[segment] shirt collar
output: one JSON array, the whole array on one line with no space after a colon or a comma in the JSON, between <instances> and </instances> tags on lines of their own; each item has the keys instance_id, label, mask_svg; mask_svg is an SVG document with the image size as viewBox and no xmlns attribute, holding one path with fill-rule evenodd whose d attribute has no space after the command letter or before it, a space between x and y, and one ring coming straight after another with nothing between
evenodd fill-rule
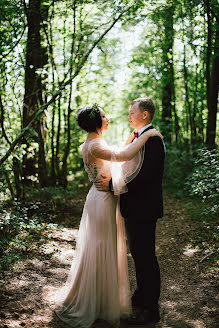
<instances>
[{"instance_id":1,"label":"shirt collar","mask_svg":"<svg viewBox=\"0 0 219 328\"><path fill-rule=\"evenodd\" d=\"M149 127L152 126L152 123L150 123L148 124L142 128L138 131L138 136L140 136L144 130L145 130Z\"/></svg>"}]
</instances>

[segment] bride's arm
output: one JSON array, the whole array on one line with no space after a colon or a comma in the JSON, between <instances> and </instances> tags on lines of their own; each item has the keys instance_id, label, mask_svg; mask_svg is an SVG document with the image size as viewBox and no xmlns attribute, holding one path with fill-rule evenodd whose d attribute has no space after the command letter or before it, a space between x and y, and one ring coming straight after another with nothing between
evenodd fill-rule
<instances>
[{"instance_id":1,"label":"bride's arm","mask_svg":"<svg viewBox=\"0 0 219 328\"><path fill-rule=\"evenodd\" d=\"M124 147L124 149L115 151L107 147L106 148L104 147L100 144L95 144L92 148L92 155L98 158L110 161L119 162L131 160L147 141L150 137L157 136L162 137L160 133L155 129L150 129L144 133L134 142Z\"/></svg>"}]
</instances>

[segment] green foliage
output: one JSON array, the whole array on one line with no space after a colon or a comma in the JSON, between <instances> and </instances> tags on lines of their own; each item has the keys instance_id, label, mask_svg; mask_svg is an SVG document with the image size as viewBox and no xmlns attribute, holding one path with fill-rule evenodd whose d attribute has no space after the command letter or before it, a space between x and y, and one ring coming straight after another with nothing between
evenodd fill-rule
<instances>
[{"instance_id":1,"label":"green foliage","mask_svg":"<svg viewBox=\"0 0 219 328\"><path fill-rule=\"evenodd\" d=\"M175 97L175 107L179 120L179 146L186 142L191 143L189 115L185 105L185 90L183 72L183 45L186 45L186 64L188 75L189 100L194 118L198 143L202 143L204 139L207 117L205 68L207 37L206 29L205 6L198 1L185 1L169 2L164 0L152 1L113 0L113 1L94 0L82 1L56 1L42 0L41 5L49 8L48 20L44 24L41 32L43 47L47 48L48 64L36 73L46 77L43 83L43 98L48 99L59 87L62 80L75 72L86 52L120 12L132 4L132 8L101 41L92 53L72 84L67 86L57 100L47 108L42 117L45 142L46 173L48 177L48 185L61 185L61 177L66 175L68 181L83 173L83 164L79 151L79 147L86 137L85 133L78 128L75 117L78 108L97 102L103 107L110 120L110 129L104 136L110 142L115 143L129 132L127 114L130 101L137 97L150 96L155 100L157 110L153 124L162 129L165 138L167 126L161 126L162 118L162 93L164 82L162 78L166 63L163 59L166 54L168 62L173 60ZM8 137L12 142L19 133L22 124L25 77L24 73L25 69L26 33L17 46L13 49L27 24L25 2L4 0L0 4L2 23L0 34L0 52L3 56L14 49L4 60L1 73L1 94L4 110L4 126ZM171 190L178 186L176 193L179 195L184 193L184 182L195 166L196 153L167 146L167 156L165 176L165 185ZM26 137L29 145L28 149L21 143L14 153L19 160L21 169L23 156L33 160L36 169L29 178L34 186L39 185L39 140L35 129L31 129ZM168 44L163 23L172 17L169 8L174 7L173 19L174 41L173 51L164 51ZM0 185L1 195L10 195L5 175L2 170ZM63 169L63 165L68 136L68 122L70 122L70 149L67 159L67 167ZM14 189L14 179L10 157L6 171ZM3 137L0 146L0 157L4 156L9 146ZM211 8L215 11L216 1L211 0ZM172 112L172 129L176 126ZM49 197L47 191L43 190L42 194ZM197 188L204 188L200 182ZM166 78L170 78L170 74L166 73Z\"/></svg>"},{"instance_id":2,"label":"green foliage","mask_svg":"<svg viewBox=\"0 0 219 328\"><path fill-rule=\"evenodd\" d=\"M173 197L180 198L190 220L195 220L199 222L201 228L197 231L190 231L189 234L190 241L195 247L203 252L207 255L206 260L211 265L215 265L217 253L218 235L218 227L216 223L215 218L219 216L219 199L218 194L219 178L218 157L219 155L217 150L210 150L198 147L192 149L180 150L172 146L167 146L167 151L165 167L164 182L164 190Z\"/></svg>"},{"instance_id":3,"label":"green foliage","mask_svg":"<svg viewBox=\"0 0 219 328\"><path fill-rule=\"evenodd\" d=\"M185 182L188 176L192 171L194 167L194 161L193 153L188 149L180 149L175 146L166 144L166 148L167 150L165 163L164 180L164 185L167 191L173 192L175 196L180 197L184 197L185 191Z\"/></svg>"},{"instance_id":4,"label":"green foliage","mask_svg":"<svg viewBox=\"0 0 219 328\"><path fill-rule=\"evenodd\" d=\"M180 189L179 194L185 192L191 196L201 199L203 201L215 201L219 195L219 169L218 165L219 159L219 155L218 150L209 150L205 148L195 147L192 149L181 149L167 144L167 151L165 165L164 180L165 186L171 190Z\"/></svg>"},{"instance_id":5,"label":"green foliage","mask_svg":"<svg viewBox=\"0 0 219 328\"><path fill-rule=\"evenodd\" d=\"M187 177L185 187L189 194L190 195L202 200L203 205L198 207L197 210L199 211L198 215L200 218L204 218L215 217L219 215L219 165L218 167L219 159L219 152L216 150L201 149L197 152L197 156L194 163L194 168L191 174Z\"/></svg>"},{"instance_id":6,"label":"green foliage","mask_svg":"<svg viewBox=\"0 0 219 328\"><path fill-rule=\"evenodd\" d=\"M0 270L14 270L16 262L31 256L40 256L41 247L49 240L49 233L53 230L58 230L64 227L59 223L63 221L63 213L70 213L70 226L77 226L78 222L74 220L74 215L81 217L82 206L77 207L78 203L74 204L74 198L80 199L80 195L84 196L87 192L89 186L86 174L78 174L76 178L69 183L69 188L65 189L61 187L29 188L26 189L26 200L21 202L15 201L2 201L0 209Z\"/></svg>"},{"instance_id":7,"label":"green foliage","mask_svg":"<svg viewBox=\"0 0 219 328\"><path fill-rule=\"evenodd\" d=\"M187 208L191 208L191 217L198 217L201 219L211 216L212 218L218 214L219 186L219 169L218 165L219 155L217 150L210 150L203 148L193 148L193 150L180 150L176 148L167 146L167 151L164 176L164 186L167 191L172 193L177 197L188 200ZM192 206L192 202L199 202L199 207ZM190 198L192 201L190 204ZM195 216L193 211L195 211Z\"/></svg>"},{"instance_id":8,"label":"green foliage","mask_svg":"<svg viewBox=\"0 0 219 328\"><path fill-rule=\"evenodd\" d=\"M39 208L39 203L31 203L26 205L23 203L10 203L10 211L6 206L1 210L0 225L0 270L5 270L12 269L15 262L34 254L35 250L39 251L46 239L49 232L50 231L58 228L57 224L45 222L43 217L36 214Z\"/></svg>"},{"instance_id":9,"label":"green foliage","mask_svg":"<svg viewBox=\"0 0 219 328\"><path fill-rule=\"evenodd\" d=\"M5 56L10 53L11 49L15 46L20 37L22 32L25 27L25 17L23 9L23 5L21 1L15 0L14 1L8 0L0 0L0 19L1 23L0 30L0 60L1 56Z\"/></svg>"},{"instance_id":10,"label":"green foliage","mask_svg":"<svg viewBox=\"0 0 219 328\"><path fill-rule=\"evenodd\" d=\"M216 150L200 149L197 153L197 158L195 159L194 166L195 167L192 173L188 177L186 183L187 188L190 194L191 195L195 195L200 197L203 201L208 200L214 200L218 199L219 195L219 165L218 167L219 159L219 152Z\"/></svg>"}]
</instances>

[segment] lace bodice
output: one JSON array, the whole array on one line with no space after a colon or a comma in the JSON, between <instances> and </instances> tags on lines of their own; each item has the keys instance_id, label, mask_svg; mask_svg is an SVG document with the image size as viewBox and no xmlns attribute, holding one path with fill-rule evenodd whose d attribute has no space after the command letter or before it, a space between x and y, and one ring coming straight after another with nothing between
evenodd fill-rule
<instances>
[{"instance_id":1,"label":"lace bodice","mask_svg":"<svg viewBox=\"0 0 219 328\"><path fill-rule=\"evenodd\" d=\"M95 163L87 163L84 161L85 170L87 171L89 179L91 182L95 182L98 175L98 173L97 164Z\"/></svg>"},{"instance_id":2,"label":"lace bodice","mask_svg":"<svg viewBox=\"0 0 219 328\"><path fill-rule=\"evenodd\" d=\"M111 163L108 161L103 160L101 159L97 159L97 158L93 161L91 163L90 149L89 145L90 146L96 142L100 142L103 144L105 144L103 140L96 140L98 141L91 142L87 145L83 144L81 148L83 159L85 169L88 174L88 177L91 182L95 182L98 176L99 177L102 175L107 176L111 176Z\"/></svg>"},{"instance_id":3,"label":"lace bodice","mask_svg":"<svg viewBox=\"0 0 219 328\"><path fill-rule=\"evenodd\" d=\"M102 175L106 177L112 178L114 194L118 195L122 193L127 192L127 185L138 173L141 167L144 157L144 153L143 140L141 135L136 142L128 145L127 146L117 147L107 145L105 141L101 138L97 138L89 141L88 140L82 145L81 150L83 158L85 168L88 174L89 180L92 182L94 182Z\"/></svg>"}]
</instances>

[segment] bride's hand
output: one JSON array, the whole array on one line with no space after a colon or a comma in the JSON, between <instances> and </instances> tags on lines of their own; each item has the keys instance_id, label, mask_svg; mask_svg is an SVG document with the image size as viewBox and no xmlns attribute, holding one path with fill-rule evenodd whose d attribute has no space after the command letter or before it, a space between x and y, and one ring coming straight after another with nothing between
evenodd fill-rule
<instances>
[{"instance_id":1,"label":"bride's hand","mask_svg":"<svg viewBox=\"0 0 219 328\"><path fill-rule=\"evenodd\" d=\"M163 138L163 137L161 133L157 130L153 128L154 129L151 129L145 132L150 136L148 137L152 137L157 136L160 137L162 140Z\"/></svg>"}]
</instances>

